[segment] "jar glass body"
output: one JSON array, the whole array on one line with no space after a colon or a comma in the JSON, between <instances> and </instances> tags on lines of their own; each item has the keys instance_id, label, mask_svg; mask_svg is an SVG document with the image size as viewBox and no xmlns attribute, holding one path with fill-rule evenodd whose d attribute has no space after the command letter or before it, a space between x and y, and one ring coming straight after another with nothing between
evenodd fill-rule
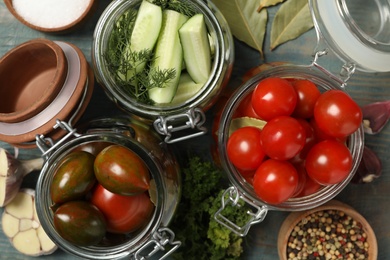
<instances>
[{"instance_id":1,"label":"jar glass body","mask_svg":"<svg viewBox=\"0 0 390 260\"><path fill-rule=\"evenodd\" d=\"M364 134L361 126L355 133L348 137L347 145L352 154L353 164L352 168L347 178L340 183L328 186L325 186L315 193L307 196L296 198L292 198L278 205L270 205L260 199L256 194L252 185L248 183L231 162L228 158L226 146L229 135L229 127L236 110L243 99L252 92L258 83L263 79L270 77L292 78L299 79L307 79L315 83L321 92L332 89L336 89L343 90L342 85L343 82L326 71L322 68L314 65L307 66L293 65L282 65L280 66L271 68L256 75L241 86L229 99L222 112L218 130L218 144L219 158L223 168L233 186L237 188L238 192L244 197L258 206L265 206L269 209L279 210L294 211L309 209L320 205L335 197L348 184L355 173L360 162L362 156L364 144Z\"/></svg>"},{"instance_id":2,"label":"jar glass body","mask_svg":"<svg viewBox=\"0 0 390 260\"><path fill-rule=\"evenodd\" d=\"M167 228L174 215L181 195L181 178L178 164L174 156L165 143L160 141L159 136L147 126L140 122L126 117L112 118L93 120L82 126L82 134L66 142L48 156L37 182L36 191L36 203L37 213L42 226L50 238L63 250L79 257L91 259L117 259L136 254L142 254L141 248L153 239L154 234L159 233L161 228ZM137 231L127 235L113 235L107 236L105 244L86 247L76 246L61 237L54 227L53 219L52 202L50 196L50 188L54 173L59 166L60 161L71 152L80 150L87 151L95 155L105 147L114 144L119 144L135 152L146 164L153 180L156 185L155 208L149 223Z\"/></svg>"},{"instance_id":3,"label":"jar glass body","mask_svg":"<svg viewBox=\"0 0 390 260\"><path fill-rule=\"evenodd\" d=\"M177 115L186 112L191 109L198 108L204 111L208 109L216 100L221 91L229 80L234 60L234 56L233 39L228 24L219 10L210 2L206 3L201 0L183 0L192 5L196 12L203 14L208 31L214 45L214 52L212 60L210 77L202 88L196 95L183 103L173 104L157 104L151 105L140 102L126 94L117 84L113 76L108 69L104 54L108 47L108 42L114 25L119 17L125 12L131 8L138 8L142 0L118 0L111 3L103 13L98 22L94 34L92 58L97 80L104 88L109 98L125 111L136 115L145 119L153 120L160 116L164 116Z\"/></svg>"}]
</instances>

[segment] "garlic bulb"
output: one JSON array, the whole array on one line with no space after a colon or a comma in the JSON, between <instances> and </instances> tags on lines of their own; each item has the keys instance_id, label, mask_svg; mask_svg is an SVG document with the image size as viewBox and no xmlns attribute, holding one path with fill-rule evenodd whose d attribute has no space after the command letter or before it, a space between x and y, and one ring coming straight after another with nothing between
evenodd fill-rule
<instances>
[{"instance_id":1,"label":"garlic bulb","mask_svg":"<svg viewBox=\"0 0 390 260\"><path fill-rule=\"evenodd\" d=\"M36 214L35 199L35 191L31 189L21 189L15 196L13 200L5 206L2 218L2 228L4 233L9 239L16 250L26 255L33 256L47 255L53 253L57 248L56 244L49 238L43 229Z\"/></svg>"}]
</instances>

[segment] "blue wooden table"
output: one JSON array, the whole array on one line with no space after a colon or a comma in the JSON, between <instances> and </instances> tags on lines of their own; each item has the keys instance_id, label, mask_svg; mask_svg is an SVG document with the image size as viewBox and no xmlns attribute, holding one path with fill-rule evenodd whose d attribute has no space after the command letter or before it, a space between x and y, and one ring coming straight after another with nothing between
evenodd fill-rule
<instances>
[{"instance_id":1,"label":"blue wooden table","mask_svg":"<svg viewBox=\"0 0 390 260\"><path fill-rule=\"evenodd\" d=\"M381 177L370 184L360 185L349 184L336 198L352 206L364 216L372 226L377 237L379 250L378 259L390 259L390 138L390 126L387 126L381 133L375 136L366 136L366 145L376 152L383 162L383 173ZM235 88L240 84L242 75L248 69L266 62L283 61L295 64L310 64L312 60L312 53L316 44L316 37L314 28L300 37L281 46L273 51L269 51L269 29L264 47L266 59L262 60L257 52L241 42L235 41L236 60L229 87ZM19 44L34 38L45 38L65 41L75 44L83 51L89 62L91 61L91 45L94 27L101 13L110 1L100 0L96 12L86 25L77 31L66 35L50 35L35 31L21 24L10 14L2 1L0 3L0 52L1 56L9 50ZM277 259L277 236L280 226L289 212L271 211L263 222L252 227L245 241L247 241L242 259ZM348 82L346 90L361 105L377 101L390 99L390 73L375 73L371 74L356 72ZM96 85L92 99L81 121L100 116L111 116L121 112L107 99L100 86ZM0 229L0 259L29 259L29 257L22 255L15 250ZM204 136L200 137L201 141L187 141L182 144L177 144L179 150L181 146L201 152L209 153L209 145L199 145L211 142L211 136L209 132ZM336 73L340 70L340 64L336 58L330 55L320 59L320 63L329 70ZM76 258L59 250L55 253L41 258L48 259L73 259ZM19 158L25 159L37 157L41 153L36 149L30 150L21 150ZM23 185L34 187L33 181L27 177ZM0 146L8 150L13 151L8 144L0 142ZM274 15L274 9L270 9L270 22ZM208 124L212 121L208 112Z\"/></svg>"}]
</instances>

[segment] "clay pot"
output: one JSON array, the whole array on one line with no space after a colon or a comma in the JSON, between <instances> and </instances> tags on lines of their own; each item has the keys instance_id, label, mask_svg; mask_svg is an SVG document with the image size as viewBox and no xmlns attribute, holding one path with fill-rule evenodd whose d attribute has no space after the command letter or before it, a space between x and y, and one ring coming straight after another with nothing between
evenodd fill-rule
<instances>
[{"instance_id":1,"label":"clay pot","mask_svg":"<svg viewBox=\"0 0 390 260\"><path fill-rule=\"evenodd\" d=\"M96 7L97 1L93 0L90 0L88 5L78 18L65 25L58 27L50 27L50 24L46 27L41 25L34 24L28 21L20 14L16 11L13 4L13 0L4 0L5 4L12 15L17 19L23 24L35 30L47 33L60 34L68 33L74 31L85 23L94 12ZM45 16L45 11L50 9L46 9L38 14Z\"/></svg>"},{"instance_id":2,"label":"clay pot","mask_svg":"<svg viewBox=\"0 0 390 260\"><path fill-rule=\"evenodd\" d=\"M0 140L19 147L28 148L35 147L35 141L36 135L44 135L55 140L63 136L67 132L61 129L54 129L57 120L74 123L80 118L87 106L92 94L94 83L94 75L81 50L73 44L59 41L55 42L43 39L35 39L22 44L7 52L0 61L0 94L6 97L0 106Z\"/></svg>"},{"instance_id":3,"label":"clay pot","mask_svg":"<svg viewBox=\"0 0 390 260\"><path fill-rule=\"evenodd\" d=\"M366 240L369 246L368 251L368 260L376 260L378 253L377 242L375 234L371 227L365 218L354 209L350 206L346 204L336 200L332 200L314 209L300 212L294 212L289 214L283 223L279 231L278 238L278 253L281 260L288 260L287 251L287 247L289 239L291 233L294 229L303 219L312 214L318 212L322 211L331 210L339 211L343 212L354 220L358 222L362 225L362 229L367 235ZM349 233L344 235L349 236Z\"/></svg>"}]
</instances>

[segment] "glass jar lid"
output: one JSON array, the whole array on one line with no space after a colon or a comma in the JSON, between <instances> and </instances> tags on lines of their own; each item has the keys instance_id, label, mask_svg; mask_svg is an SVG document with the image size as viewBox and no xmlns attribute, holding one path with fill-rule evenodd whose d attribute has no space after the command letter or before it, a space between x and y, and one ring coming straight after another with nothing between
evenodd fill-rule
<instances>
[{"instance_id":1,"label":"glass jar lid","mask_svg":"<svg viewBox=\"0 0 390 260\"><path fill-rule=\"evenodd\" d=\"M309 2L315 26L319 40L324 40L327 45L331 48L340 59L347 63L354 63L357 69L364 71L386 72L390 71L390 1L386 0L375 0L371 1L359 0L331 0L327 1L319 0L310 0Z\"/></svg>"}]
</instances>

